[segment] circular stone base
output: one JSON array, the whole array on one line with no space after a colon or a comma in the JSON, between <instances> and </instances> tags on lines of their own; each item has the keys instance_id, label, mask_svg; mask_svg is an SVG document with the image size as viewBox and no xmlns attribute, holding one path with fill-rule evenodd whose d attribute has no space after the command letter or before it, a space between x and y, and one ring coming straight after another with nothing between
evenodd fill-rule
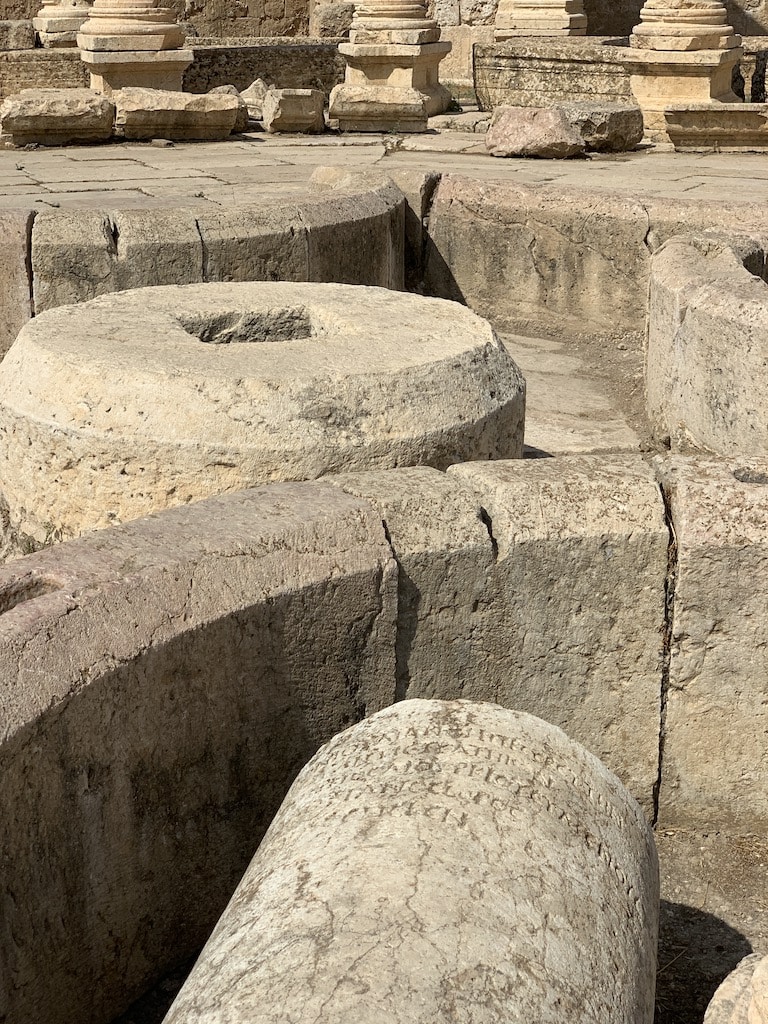
<instances>
[{"instance_id":1,"label":"circular stone base","mask_svg":"<svg viewBox=\"0 0 768 1024\"><path fill-rule=\"evenodd\" d=\"M522 376L486 321L455 303L369 287L252 282L150 288L108 295L82 304L50 310L26 324L0 367L0 485L10 508L12 530L38 543L138 517L154 511L268 481L313 479L337 471L415 465L443 468L460 461L522 456L525 384Z\"/></svg>"}]
</instances>

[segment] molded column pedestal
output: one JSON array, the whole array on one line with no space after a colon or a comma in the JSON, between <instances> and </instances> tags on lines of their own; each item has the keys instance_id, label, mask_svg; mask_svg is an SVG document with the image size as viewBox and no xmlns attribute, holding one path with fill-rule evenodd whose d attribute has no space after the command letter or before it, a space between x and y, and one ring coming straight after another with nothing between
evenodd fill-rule
<instances>
[{"instance_id":1,"label":"molded column pedestal","mask_svg":"<svg viewBox=\"0 0 768 1024\"><path fill-rule=\"evenodd\" d=\"M545 37L556 36L585 36L587 29L587 18L584 12L583 0L500 0L494 24L494 37L496 42L523 36Z\"/></svg>"},{"instance_id":2,"label":"molded column pedestal","mask_svg":"<svg viewBox=\"0 0 768 1024\"><path fill-rule=\"evenodd\" d=\"M450 103L450 94L439 82L439 63L451 49L451 43L440 41L440 30L436 21L427 17L425 8L421 3L404 0L370 0L355 11L349 43L339 44L339 50L348 64L344 83L335 87L331 94L329 114L341 130L381 132L386 131L417 132L426 131L428 117L445 111Z\"/></svg>"},{"instance_id":3,"label":"molded column pedestal","mask_svg":"<svg viewBox=\"0 0 768 1024\"><path fill-rule=\"evenodd\" d=\"M646 133L652 141L669 142L664 110L689 103L739 103L731 85L733 70L743 54L741 39L727 23L727 12L720 0L646 0L640 15L640 23L633 31L625 62L629 72L632 91L643 112Z\"/></svg>"},{"instance_id":4,"label":"molded column pedestal","mask_svg":"<svg viewBox=\"0 0 768 1024\"><path fill-rule=\"evenodd\" d=\"M48 48L75 47L77 34L89 15L91 7L90 0L43 0L42 6L32 23L42 46Z\"/></svg>"},{"instance_id":5,"label":"molded column pedestal","mask_svg":"<svg viewBox=\"0 0 768 1024\"><path fill-rule=\"evenodd\" d=\"M82 60L91 71L91 87L108 95L115 90L126 87L140 87L181 92L183 72L193 59L193 51L180 49L184 41L184 34L170 9L158 6L158 0L95 0L93 7L77 38Z\"/></svg>"}]
</instances>

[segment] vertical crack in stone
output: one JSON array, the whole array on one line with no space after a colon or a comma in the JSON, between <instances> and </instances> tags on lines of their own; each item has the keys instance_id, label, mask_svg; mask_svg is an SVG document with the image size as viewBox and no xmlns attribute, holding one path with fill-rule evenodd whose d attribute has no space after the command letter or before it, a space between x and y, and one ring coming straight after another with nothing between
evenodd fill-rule
<instances>
[{"instance_id":1,"label":"vertical crack in stone","mask_svg":"<svg viewBox=\"0 0 768 1024\"><path fill-rule=\"evenodd\" d=\"M201 280L204 284L209 282L209 251L200 226L199 220L195 217L195 228L200 239L201 247Z\"/></svg>"},{"instance_id":2,"label":"vertical crack in stone","mask_svg":"<svg viewBox=\"0 0 768 1024\"><path fill-rule=\"evenodd\" d=\"M25 267L27 279L29 295L29 303L30 317L34 317L36 314L34 292L34 276L32 260L32 237L33 227L37 212L33 210L29 212L26 227L25 254Z\"/></svg>"},{"instance_id":3,"label":"vertical crack in stone","mask_svg":"<svg viewBox=\"0 0 768 1024\"><path fill-rule=\"evenodd\" d=\"M399 559L393 543L386 519L382 519L382 528L393 559L397 567L397 595L395 653L395 686L394 703L405 700L410 679L409 662L411 649L417 626L418 591L411 592L410 580Z\"/></svg>"},{"instance_id":4,"label":"vertical crack in stone","mask_svg":"<svg viewBox=\"0 0 768 1024\"><path fill-rule=\"evenodd\" d=\"M664 587L665 599L662 635L662 649L659 732L657 775L653 788L653 816L652 825L656 825L659 815L659 802L662 779L666 726L667 704L670 679L675 593L677 580L678 564L678 552L670 494L659 484L665 511L665 520L669 533L666 576Z\"/></svg>"},{"instance_id":5,"label":"vertical crack in stone","mask_svg":"<svg viewBox=\"0 0 768 1024\"><path fill-rule=\"evenodd\" d=\"M428 256L428 249L430 238L429 227L432 210L437 190L442 178L442 174L436 174L433 179L427 176L425 187L425 193L423 198L421 222L422 226L421 239L421 251L419 255L419 273L422 294L426 294L425 288L426 268Z\"/></svg>"},{"instance_id":6,"label":"vertical crack in stone","mask_svg":"<svg viewBox=\"0 0 768 1024\"><path fill-rule=\"evenodd\" d=\"M481 507L479 511L479 518L485 526L488 533L492 549L494 563L498 562L498 551L499 553L498 543L494 535L493 530L492 518L488 512L484 507Z\"/></svg>"}]
</instances>

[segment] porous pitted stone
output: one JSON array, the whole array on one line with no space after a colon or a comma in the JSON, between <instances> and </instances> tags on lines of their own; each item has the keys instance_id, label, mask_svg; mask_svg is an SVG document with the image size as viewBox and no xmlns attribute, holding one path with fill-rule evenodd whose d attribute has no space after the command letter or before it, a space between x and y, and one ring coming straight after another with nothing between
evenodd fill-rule
<instances>
[{"instance_id":1,"label":"porous pitted stone","mask_svg":"<svg viewBox=\"0 0 768 1024\"><path fill-rule=\"evenodd\" d=\"M534 157L563 159L582 155L585 151L585 144L580 134L564 114L556 108L512 107L499 107L494 112L486 138L486 146L493 157Z\"/></svg>"},{"instance_id":2,"label":"porous pitted stone","mask_svg":"<svg viewBox=\"0 0 768 1024\"><path fill-rule=\"evenodd\" d=\"M286 132L319 133L324 130L324 120L323 116L324 96L322 91L313 89L269 89L264 98L262 106L262 116L264 127L268 132Z\"/></svg>"},{"instance_id":3,"label":"porous pitted stone","mask_svg":"<svg viewBox=\"0 0 768 1024\"><path fill-rule=\"evenodd\" d=\"M313 478L338 470L426 463L441 468L463 460L521 456L525 386L521 374L486 321L452 303L380 289L327 285L250 283L144 289L103 296L88 303L52 310L29 322L0 368L0 477L18 531L42 541L52 528L68 535L263 481Z\"/></svg>"},{"instance_id":4,"label":"porous pitted stone","mask_svg":"<svg viewBox=\"0 0 768 1024\"><path fill-rule=\"evenodd\" d=\"M267 84L260 78L252 82L251 85L240 94L247 106L250 118L257 120L261 120L263 111L263 104L268 88Z\"/></svg>"},{"instance_id":5,"label":"porous pitted stone","mask_svg":"<svg viewBox=\"0 0 768 1024\"><path fill-rule=\"evenodd\" d=\"M238 109L233 131L240 133L248 130L249 121L250 119L249 110L246 102L235 87L231 85L225 85L212 88L209 92L209 95L230 95L236 97L238 104Z\"/></svg>"},{"instance_id":6,"label":"porous pitted stone","mask_svg":"<svg viewBox=\"0 0 768 1024\"><path fill-rule=\"evenodd\" d=\"M602 151L619 152L633 150L643 139L644 129L642 112L638 106L629 104L583 103L559 103L556 109L560 110L581 136L588 151Z\"/></svg>"},{"instance_id":7,"label":"porous pitted stone","mask_svg":"<svg viewBox=\"0 0 768 1024\"><path fill-rule=\"evenodd\" d=\"M719 986L707 1008L703 1024L768 1024L768 958L753 954L744 958Z\"/></svg>"},{"instance_id":8,"label":"porous pitted stone","mask_svg":"<svg viewBox=\"0 0 768 1024\"><path fill-rule=\"evenodd\" d=\"M116 89L111 95L116 107L115 134L128 139L139 140L159 137L174 140L219 140L228 137L234 129L238 115L239 105L237 97L229 95L198 95L159 89L131 88Z\"/></svg>"},{"instance_id":9,"label":"porous pitted stone","mask_svg":"<svg viewBox=\"0 0 768 1024\"><path fill-rule=\"evenodd\" d=\"M167 1018L165 1024L244 1024L257 1018L261 1024L304 1020L324 1024L345 1021L433 1024L437 1021L535 1021L539 1024L650 1023L653 1018L659 872L652 835L637 805L604 766L559 730L531 716L483 703L405 700L333 738L301 772Z\"/></svg>"},{"instance_id":10,"label":"porous pitted stone","mask_svg":"<svg viewBox=\"0 0 768 1024\"><path fill-rule=\"evenodd\" d=\"M0 108L0 133L15 145L40 144L49 146L105 141L112 135L115 107L111 101L99 93L88 89L28 89L7 98Z\"/></svg>"}]
</instances>

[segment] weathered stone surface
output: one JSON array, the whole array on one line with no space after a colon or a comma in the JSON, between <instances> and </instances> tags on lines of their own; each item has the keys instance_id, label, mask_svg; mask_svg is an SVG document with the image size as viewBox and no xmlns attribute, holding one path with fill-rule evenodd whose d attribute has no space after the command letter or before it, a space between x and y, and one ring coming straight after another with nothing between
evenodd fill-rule
<instances>
[{"instance_id":1,"label":"weathered stone surface","mask_svg":"<svg viewBox=\"0 0 768 1024\"><path fill-rule=\"evenodd\" d=\"M561 40L543 38L509 40L491 45L476 45L474 52L475 86L480 109L490 111L502 105L544 107L567 102L633 103L629 75L621 58L627 49L611 45L600 39L574 37Z\"/></svg>"},{"instance_id":2,"label":"weathered stone surface","mask_svg":"<svg viewBox=\"0 0 768 1024\"><path fill-rule=\"evenodd\" d=\"M721 152L768 152L768 112L765 103L728 103L692 104L671 106L664 109L665 126L668 137L678 151Z\"/></svg>"},{"instance_id":3,"label":"weathered stone surface","mask_svg":"<svg viewBox=\"0 0 768 1024\"><path fill-rule=\"evenodd\" d=\"M668 142L664 110L668 107L693 104L697 106L725 103L738 103L738 98L733 91L733 74L742 54L741 48L723 50L668 51L630 48L625 51L624 60L629 72L632 92L643 113L646 134L652 141Z\"/></svg>"},{"instance_id":4,"label":"weathered stone surface","mask_svg":"<svg viewBox=\"0 0 768 1024\"><path fill-rule=\"evenodd\" d=\"M587 28L587 18L584 12L584 0L499 0L495 21L495 38L500 41L518 36L526 37L577 36L585 36Z\"/></svg>"},{"instance_id":5,"label":"weathered stone surface","mask_svg":"<svg viewBox=\"0 0 768 1024\"><path fill-rule=\"evenodd\" d=\"M190 49L152 50L139 49L133 50L117 49L113 51L101 49L90 50L80 47L80 59L90 72L90 87L110 97L118 90L139 88L148 90L175 93L181 93L183 88L183 74L194 58Z\"/></svg>"},{"instance_id":6,"label":"weathered stone surface","mask_svg":"<svg viewBox=\"0 0 768 1024\"><path fill-rule=\"evenodd\" d=\"M586 147L580 134L565 115L558 108L500 107L494 110L486 138L486 146L492 156L501 157L536 157L562 159L583 155Z\"/></svg>"},{"instance_id":7,"label":"weathered stone surface","mask_svg":"<svg viewBox=\"0 0 768 1024\"><path fill-rule=\"evenodd\" d=\"M267 84L285 88L320 88L327 97L334 86L344 79L345 59L337 52L337 43L329 40L298 38L267 39L255 38L244 40L239 35L228 43L224 40L202 40L193 47L194 61L184 74L184 91L199 93L207 91L217 85L232 84L243 93L259 78Z\"/></svg>"},{"instance_id":8,"label":"weathered stone surface","mask_svg":"<svg viewBox=\"0 0 768 1024\"><path fill-rule=\"evenodd\" d=\"M703 1024L763 1024L766 1020L764 1004L766 988L763 978L766 968L766 960L757 954L753 954L744 958L719 986L707 1008Z\"/></svg>"},{"instance_id":9,"label":"weathered stone surface","mask_svg":"<svg viewBox=\"0 0 768 1024\"><path fill-rule=\"evenodd\" d=\"M661 497L652 472L639 457L569 457L558 459L455 466L444 477L426 468L346 475L331 479L350 493L373 502L379 510L399 564L398 647L398 692L406 697L487 700L532 713L559 726L614 769L651 817L658 770L658 722L661 686L660 631L664 620L664 593L669 539Z\"/></svg>"},{"instance_id":10,"label":"weathered stone surface","mask_svg":"<svg viewBox=\"0 0 768 1024\"><path fill-rule=\"evenodd\" d=\"M238 133L248 131L250 117L248 105L233 85L226 85L212 88L209 94L218 95L231 95L236 97L238 102L238 109L233 131Z\"/></svg>"},{"instance_id":11,"label":"weathered stone surface","mask_svg":"<svg viewBox=\"0 0 768 1024\"><path fill-rule=\"evenodd\" d=\"M330 98L329 115L342 131L365 131L422 132L426 130L428 119L427 108L423 94L412 88L391 88L387 86L351 85L344 83L334 88Z\"/></svg>"},{"instance_id":12,"label":"weathered stone surface","mask_svg":"<svg viewBox=\"0 0 768 1024\"><path fill-rule=\"evenodd\" d=\"M203 281L203 245L194 213L188 210L124 210L113 214L85 211L60 211L41 213L36 216L32 232L32 265L35 313L73 302L81 302L110 292L161 284L186 284Z\"/></svg>"},{"instance_id":13,"label":"weathered stone surface","mask_svg":"<svg viewBox=\"0 0 768 1024\"><path fill-rule=\"evenodd\" d=\"M320 133L325 128L323 114L324 96L320 90L310 89L278 89L270 88L265 95L262 104L262 118L265 130L271 132L287 132Z\"/></svg>"},{"instance_id":14,"label":"weathered stone surface","mask_svg":"<svg viewBox=\"0 0 768 1024\"><path fill-rule=\"evenodd\" d=\"M115 105L102 95L88 89L40 89L23 91L6 99L0 108L0 133L15 145L37 144L52 145L105 141L111 137L115 113Z\"/></svg>"},{"instance_id":15,"label":"weathered stone surface","mask_svg":"<svg viewBox=\"0 0 768 1024\"><path fill-rule=\"evenodd\" d=\"M320 282L333 281L350 284L373 284L397 290L403 289L405 206L400 190L390 182L377 188L364 191L357 188L344 195L338 193L323 197L309 197L302 203L301 218L307 231L309 270L308 280Z\"/></svg>"},{"instance_id":16,"label":"weathered stone surface","mask_svg":"<svg viewBox=\"0 0 768 1024\"><path fill-rule=\"evenodd\" d=\"M115 237L111 219L105 212L77 211L47 211L36 214L32 230L32 251L31 258L34 310L38 313L57 306L84 301L114 290L114 267Z\"/></svg>"},{"instance_id":17,"label":"weathered stone surface","mask_svg":"<svg viewBox=\"0 0 768 1024\"><path fill-rule=\"evenodd\" d=\"M727 12L724 4L716 0L646 0L640 13L640 23L634 27L630 42L633 47L657 51L727 50L739 46L741 41L727 22Z\"/></svg>"},{"instance_id":18,"label":"weathered stone surface","mask_svg":"<svg viewBox=\"0 0 768 1024\"><path fill-rule=\"evenodd\" d=\"M537 720L490 705L405 700L334 738L301 773L166 1020L168 1024L203 1024L224 1017L232 1022L312 1019L320 1023L350 1019L431 1024L444 1018L486 1022L506 1016L548 1024L608 1020L621 1024L650 1024L653 1016L659 873L652 836L639 810L610 772L559 731Z\"/></svg>"},{"instance_id":19,"label":"weathered stone surface","mask_svg":"<svg viewBox=\"0 0 768 1024\"><path fill-rule=\"evenodd\" d=\"M564 103L557 106L580 135L588 151L599 151L620 152L632 150L642 141L644 132L642 112L638 106L627 104L576 103Z\"/></svg>"},{"instance_id":20,"label":"weathered stone surface","mask_svg":"<svg viewBox=\"0 0 768 1024\"><path fill-rule=\"evenodd\" d=\"M255 120L261 120L263 113L263 103L269 87L262 79L255 79L250 86L241 93L241 97L246 104L249 116Z\"/></svg>"},{"instance_id":21,"label":"weathered stone surface","mask_svg":"<svg viewBox=\"0 0 768 1024\"><path fill-rule=\"evenodd\" d=\"M434 195L429 218L425 263L426 293L463 302L482 315L528 334L534 331L584 330L587 324L601 330L623 329L642 332L645 328L651 255L663 242L676 234L713 229L730 234L744 216L745 205L721 200L710 202L650 196L633 199L604 190L570 189L547 185L531 187L513 182L480 181L444 173ZM750 205L750 232L768 245L768 210Z\"/></svg>"},{"instance_id":22,"label":"weathered stone surface","mask_svg":"<svg viewBox=\"0 0 768 1024\"><path fill-rule=\"evenodd\" d=\"M424 463L444 467L455 460L521 456L524 415L524 380L487 322L450 304L382 289L264 283L133 290L35 317L0 366L0 431L8 440L2 447L0 475L15 531L42 543L51 528L67 536L261 481L314 478L338 470ZM48 468L50 486L42 485L40 465Z\"/></svg>"},{"instance_id":23,"label":"weathered stone surface","mask_svg":"<svg viewBox=\"0 0 768 1024\"><path fill-rule=\"evenodd\" d=\"M649 225L648 212L642 203L597 192L587 193L555 188L530 187L512 182L496 183L443 174L431 205L425 275L427 292L460 301L499 320L569 323L583 331L585 322L612 328L620 324L641 330L645 322L649 255L645 242Z\"/></svg>"},{"instance_id":24,"label":"weathered stone surface","mask_svg":"<svg viewBox=\"0 0 768 1024\"><path fill-rule=\"evenodd\" d=\"M309 257L307 231L299 204L279 203L259 205L251 204L237 207L205 210L197 214L196 222L202 243L205 262L206 280L214 282L274 280L291 281L307 281L309 276Z\"/></svg>"},{"instance_id":25,"label":"weathered stone surface","mask_svg":"<svg viewBox=\"0 0 768 1024\"><path fill-rule=\"evenodd\" d=\"M474 490L486 512L497 548L494 593L485 597L490 618L481 644L490 663L477 681L474 695L534 713L560 726L618 773L650 815L658 766L658 719L661 684L661 642L669 537L662 502L652 474L640 456L605 456L601 455L490 464L468 464L451 467L449 474Z\"/></svg>"},{"instance_id":26,"label":"weathered stone surface","mask_svg":"<svg viewBox=\"0 0 768 1024\"><path fill-rule=\"evenodd\" d=\"M6 20L0 22L0 50L22 50L34 48L35 43L35 34L31 21L23 20Z\"/></svg>"},{"instance_id":27,"label":"weathered stone surface","mask_svg":"<svg viewBox=\"0 0 768 1024\"><path fill-rule=\"evenodd\" d=\"M30 319L32 312L30 269L28 263L34 214L29 210L1 210L0 215L0 361L2 359L21 328Z\"/></svg>"},{"instance_id":28,"label":"weathered stone surface","mask_svg":"<svg viewBox=\"0 0 768 1024\"><path fill-rule=\"evenodd\" d=\"M7 982L0 993L0 1010L15 1024L80 1024L87 1019L112 1020L156 978L199 950L297 772L330 736L394 700L395 570L379 519L361 502L319 484L274 486L211 500L30 556L0 569L0 739L0 860L4 889L0 959Z\"/></svg>"},{"instance_id":29,"label":"weathered stone surface","mask_svg":"<svg viewBox=\"0 0 768 1024\"><path fill-rule=\"evenodd\" d=\"M349 171L339 166L320 166L314 171L310 180L311 187L319 192L348 190L359 192L362 185L369 183L377 187L393 182L405 198L404 228L401 232L402 246L394 246L389 262L390 287L418 292L423 278L423 253L426 234L424 228L432 198L440 176L433 172L424 172L416 170L394 169L388 174L373 170L367 172ZM398 256L403 261L402 275L397 266ZM399 231L399 225L393 224L393 232Z\"/></svg>"},{"instance_id":30,"label":"weathered stone surface","mask_svg":"<svg viewBox=\"0 0 768 1024\"><path fill-rule=\"evenodd\" d=\"M225 138L233 131L238 115L238 102L236 97L228 95L195 95L158 89L122 88L111 94L116 107L115 131L122 138L138 140L159 137L175 140L212 140Z\"/></svg>"},{"instance_id":31,"label":"weathered stone surface","mask_svg":"<svg viewBox=\"0 0 768 1024\"><path fill-rule=\"evenodd\" d=\"M764 640L764 618L768 592L768 506L766 502L767 461L736 458L721 460L674 457L659 463L658 469L674 525L677 559L672 618L659 814L661 826L689 825L746 834L763 830L768 822L768 754L765 741L768 719L764 682L768 675L768 654Z\"/></svg>"},{"instance_id":32,"label":"weathered stone surface","mask_svg":"<svg viewBox=\"0 0 768 1024\"><path fill-rule=\"evenodd\" d=\"M742 253L725 243L702 235L669 239L653 257L646 357L646 399L648 416L656 437L668 439L674 448L697 447L729 456L741 454L768 454L768 387L763 370L768 356L768 284L744 268L754 256L761 271L766 243L746 243Z\"/></svg>"},{"instance_id":33,"label":"weathered stone surface","mask_svg":"<svg viewBox=\"0 0 768 1024\"><path fill-rule=\"evenodd\" d=\"M320 1L311 5L309 24L310 36L339 38L348 36L354 12L354 3L343 0L339 2L324 2Z\"/></svg>"}]
</instances>

